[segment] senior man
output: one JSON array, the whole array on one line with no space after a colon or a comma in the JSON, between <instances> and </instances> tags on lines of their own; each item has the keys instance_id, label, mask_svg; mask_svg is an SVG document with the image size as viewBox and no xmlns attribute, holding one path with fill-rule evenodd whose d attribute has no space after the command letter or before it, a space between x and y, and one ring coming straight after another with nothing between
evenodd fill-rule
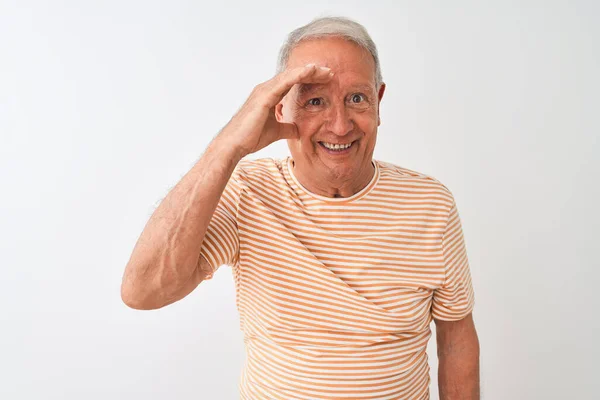
<instances>
[{"instance_id":1,"label":"senior man","mask_svg":"<svg viewBox=\"0 0 600 400\"><path fill-rule=\"evenodd\" d=\"M278 75L256 87L239 111L212 141L201 158L162 201L143 230L125 270L121 298L134 309L156 309L182 299L223 265L231 265L236 288L236 301L246 348L246 359L239 386L241 399L428 399L430 378L426 346L431 335L430 322L435 319L439 362L439 390L441 399L479 399L479 344L472 317L474 295L459 215L452 193L436 179L410 169L372 158L380 119L379 106L386 87L382 80L376 46L362 25L344 18L320 18L292 32L280 51ZM286 139L292 156L251 160L243 158L280 139Z\"/></svg>"}]
</instances>

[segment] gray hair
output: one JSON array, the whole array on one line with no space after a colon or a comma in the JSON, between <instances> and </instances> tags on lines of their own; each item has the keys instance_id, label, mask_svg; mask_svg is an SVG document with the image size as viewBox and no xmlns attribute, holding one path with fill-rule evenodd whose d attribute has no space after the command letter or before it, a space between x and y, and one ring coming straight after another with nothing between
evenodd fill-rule
<instances>
[{"instance_id":1,"label":"gray hair","mask_svg":"<svg viewBox=\"0 0 600 400\"><path fill-rule=\"evenodd\" d=\"M293 49L301 42L305 40L316 39L331 36L341 37L352 42L365 49L373 56L375 67L375 82L377 91L383 82L378 54L376 46L364 26L353 20L343 17L323 17L315 19L309 23L296 29L289 34L279 52L277 67L277 74L286 69L289 57Z\"/></svg>"}]
</instances>

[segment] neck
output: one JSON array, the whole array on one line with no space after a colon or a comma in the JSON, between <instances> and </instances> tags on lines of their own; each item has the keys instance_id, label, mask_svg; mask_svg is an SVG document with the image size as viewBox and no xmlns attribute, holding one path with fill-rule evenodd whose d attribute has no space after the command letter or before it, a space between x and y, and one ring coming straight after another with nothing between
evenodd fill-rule
<instances>
[{"instance_id":1,"label":"neck","mask_svg":"<svg viewBox=\"0 0 600 400\"><path fill-rule=\"evenodd\" d=\"M301 185L308 190L313 193L321 196L333 198L344 198L351 197L365 188L373 178L376 169L370 159L367 166L360 169L354 176L344 177L340 177L330 173L327 177L307 168L303 168L292 160L291 163L294 175Z\"/></svg>"}]
</instances>

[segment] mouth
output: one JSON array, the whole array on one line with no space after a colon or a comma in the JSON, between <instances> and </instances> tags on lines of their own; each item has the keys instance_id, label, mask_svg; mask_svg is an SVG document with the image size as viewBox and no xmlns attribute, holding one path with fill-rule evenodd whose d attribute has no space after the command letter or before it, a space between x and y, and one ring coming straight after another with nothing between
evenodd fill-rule
<instances>
[{"instance_id":1,"label":"mouth","mask_svg":"<svg viewBox=\"0 0 600 400\"><path fill-rule=\"evenodd\" d=\"M350 153L354 147L356 147L357 140L347 143L338 143L318 142L320 148L321 148L329 154L340 155Z\"/></svg>"}]
</instances>

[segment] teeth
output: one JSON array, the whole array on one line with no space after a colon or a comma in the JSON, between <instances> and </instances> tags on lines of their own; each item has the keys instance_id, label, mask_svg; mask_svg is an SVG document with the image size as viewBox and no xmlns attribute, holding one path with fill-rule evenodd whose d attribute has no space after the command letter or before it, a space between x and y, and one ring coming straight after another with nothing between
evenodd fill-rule
<instances>
[{"instance_id":1,"label":"teeth","mask_svg":"<svg viewBox=\"0 0 600 400\"><path fill-rule=\"evenodd\" d=\"M353 144L351 143L345 144L339 145L341 144L332 144L324 142L322 142L325 147L329 149L336 150L342 150L348 148Z\"/></svg>"}]
</instances>

